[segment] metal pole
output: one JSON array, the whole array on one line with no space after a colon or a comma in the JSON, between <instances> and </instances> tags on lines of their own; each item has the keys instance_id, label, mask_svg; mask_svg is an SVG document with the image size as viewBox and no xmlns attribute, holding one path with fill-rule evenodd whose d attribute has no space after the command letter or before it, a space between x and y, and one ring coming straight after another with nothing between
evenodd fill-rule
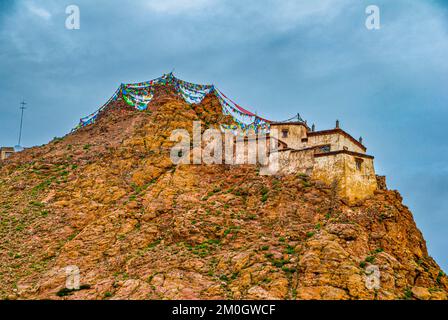
<instances>
[{"instance_id":1,"label":"metal pole","mask_svg":"<svg viewBox=\"0 0 448 320\"><path fill-rule=\"evenodd\" d=\"M19 137L18 146L20 146L21 140L22 131L23 119L23 115L25 108L26 110L25 105L28 104L24 101L23 101L19 104L21 104L21 108L20 106L21 112L21 117L20 126Z\"/></svg>"}]
</instances>

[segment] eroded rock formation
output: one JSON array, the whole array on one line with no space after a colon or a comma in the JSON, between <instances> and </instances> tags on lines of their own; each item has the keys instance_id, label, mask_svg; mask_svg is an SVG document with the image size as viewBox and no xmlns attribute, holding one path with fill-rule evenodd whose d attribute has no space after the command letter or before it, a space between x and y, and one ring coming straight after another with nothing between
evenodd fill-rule
<instances>
[{"instance_id":1,"label":"eroded rock formation","mask_svg":"<svg viewBox=\"0 0 448 320\"><path fill-rule=\"evenodd\" d=\"M201 120L204 128L228 120L221 114L219 102L210 95L199 105L191 106L160 88L148 111L140 112L129 109L122 101L115 102L100 117L97 123L40 147L35 147L14 155L0 166L0 297L7 299L411 299L447 299L448 280L436 262L428 255L425 242L401 196L396 191L378 190L373 197L351 205L338 198L332 187L301 174L281 177L259 175L257 166L203 165L173 165L169 158L169 151L173 144L169 139L172 129L185 128L191 132L192 120ZM75 264L80 270L81 289L64 294L65 278L64 267ZM376 290L366 288L366 269L371 265L378 266L380 273L380 287Z\"/></svg>"}]
</instances>

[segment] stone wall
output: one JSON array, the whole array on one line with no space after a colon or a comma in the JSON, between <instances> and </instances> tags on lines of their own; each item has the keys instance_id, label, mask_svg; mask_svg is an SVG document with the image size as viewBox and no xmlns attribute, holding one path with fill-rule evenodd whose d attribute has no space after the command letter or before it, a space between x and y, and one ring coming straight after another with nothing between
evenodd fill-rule
<instances>
[{"instance_id":1,"label":"stone wall","mask_svg":"<svg viewBox=\"0 0 448 320\"><path fill-rule=\"evenodd\" d=\"M4 147L0 148L0 160L4 160L6 159L14 153L14 149L9 147Z\"/></svg>"},{"instance_id":2,"label":"stone wall","mask_svg":"<svg viewBox=\"0 0 448 320\"><path fill-rule=\"evenodd\" d=\"M302 142L302 138L307 138L307 129L304 125L296 124L293 125L289 124L277 124L275 125L271 125L271 129L277 129L277 134L278 139L286 143L289 148L297 149L301 149L307 146L306 143ZM288 136L285 138L283 137L282 132L284 130L288 130Z\"/></svg>"},{"instance_id":3,"label":"stone wall","mask_svg":"<svg viewBox=\"0 0 448 320\"><path fill-rule=\"evenodd\" d=\"M308 137L308 146L323 145L327 145L325 144L331 145L331 151L344 150L344 146L349 151L357 152L361 153L365 153L365 150L352 140L343 134L339 132L328 134L322 134L310 133Z\"/></svg>"},{"instance_id":4,"label":"stone wall","mask_svg":"<svg viewBox=\"0 0 448 320\"><path fill-rule=\"evenodd\" d=\"M288 150L276 152L272 152L269 157L269 165L260 167L260 175L286 175L300 173L311 175L313 169L314 163L314 151L312 148L311 149L299 151L295 150Z\"/></svg>"},{"instance_id":5,"label":"stone wall","mask_svg":"<svg viewBox=\"0 0 448 320\"><path fill-rule=\"evenodd\" d=\"M373 157L365 156L357 156L349 153L341 152L335 152L333 153L316 155L314 162L314 166L312 176L314 179L323 181L328 184L330 184L336 181L338 186L338 194L352 202L358 200L371 196L378 187L373 162ZM357 161L362 161L360 167L357 166Z\"/></svg>"}]
</instances>

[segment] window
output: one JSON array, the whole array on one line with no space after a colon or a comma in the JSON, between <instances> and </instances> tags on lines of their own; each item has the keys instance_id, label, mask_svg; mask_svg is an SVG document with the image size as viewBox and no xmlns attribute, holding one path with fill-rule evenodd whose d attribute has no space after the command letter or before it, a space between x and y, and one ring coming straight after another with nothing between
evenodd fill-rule
<instances>
[{"instance_id":1,"label":"window","mask_svg":"<svg viewBox=\"0 0 448 320\"><path fill-rule=\"evenodd\" d=\"M289 130L285 129L283 130L282 131L282 138L287 138L288 136L288 131Z\"/></svg>"},{"instance_id":2,"label":"window","mask_svg":"<svg viewBox=\"0 0 448 320\"><path fill-rule=\"evenodd\" d=\"M323 153L327 153L331 151L331 146L329 145L324 145L326 146L322 146L319 148L319 152Z\"/></svg>"},{"instance_id":3,"label":"window","mask_svg":"<svg viewBox=\"0 0 448 320\"><path fill-rule=\"evenodd\" d=\"M355 158L356 168L357 170L361 170L362 168L363 159L359 158Z\"/></svg>"},{"instance_id":4,"label":"window","mask_svg":"<svg viewBox=\"0 0 448 320\"><path fill-rule=\"evenodd\" d=\"M300 140L304 143L308 142L308 138L303 138Z\"/></svg>"},{"instance_id":5,"label":"window","mask_svg":"<svg viewBox=\"0 0 448 320\"><path fill-rule=\"evenodd\" d=\"M344 146L343 149L344 150L348 151L348 147L346 146Z\"/></svg>"}]
</instances>

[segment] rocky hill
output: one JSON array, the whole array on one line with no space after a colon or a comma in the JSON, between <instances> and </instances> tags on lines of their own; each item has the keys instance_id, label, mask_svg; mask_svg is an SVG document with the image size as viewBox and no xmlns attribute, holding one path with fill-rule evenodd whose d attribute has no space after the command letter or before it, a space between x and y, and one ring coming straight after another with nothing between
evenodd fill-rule
<instances>
[{"instance_id":1,"label":"rocky hill","mask_svg":"<svg viewBox=\"0 0 448 320\"><path fill-rule=\"evenodd\" d=\"M424 239L398 192L381 190L365 201L350 205L337 197L333 188L303 175L279 177L259 176L257 166L201 165L173 165L169 157L171 130L181 128L191 131L193 119L202 121L204 129L208 126L230 120L222 115L220 104L214 96L207 96L201 104L191 106L173 95L168 88L158 88L147 111L135 111L121 101L114 102L101 114L97 122L46 145L25 150L0 164L0 297L4 299L447 299L448 279L428 253ZM71 292L65 289L65 266L77 265L81 273L81 289ZM371 265L378 266L380 273L380 289L367 289L366 282Z\"/></svg>"}]
</instances>

